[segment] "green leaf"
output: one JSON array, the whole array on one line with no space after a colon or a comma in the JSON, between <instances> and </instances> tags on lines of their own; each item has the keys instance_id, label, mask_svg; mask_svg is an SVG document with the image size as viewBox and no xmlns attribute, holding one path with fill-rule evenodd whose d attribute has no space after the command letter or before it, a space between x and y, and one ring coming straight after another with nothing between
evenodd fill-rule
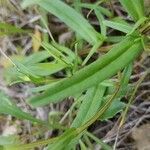
<instances>
[{"instance_id":1,"label":"green leaf","mask_svg":"<svg viewBox=\"0 0 150 150\"><path fill-rule=\"evenodd\" d=\"M32 122L36 122L41 124L42 122L42 124L44 123L40 120L33 117L29 114L25 112L24 112L13 103L11 101L4 93L0 91L0 98L1 96L0 103L1 103L0 108L0 114L8 114L20 119L24 119L29 120Z\"/></svg>"},{"instance_id":2,"label":"green leaf","mask_svg":"<svg viewBox=\"0 0 150 150\"><path fill-rule=\"evenodd\" d=\"M132 72L133 66L133 62L131 62L128 66L127 65L121 74L120 80L119 81L120 85L120 89L117 95L117 98L121 98L120 99L126 96L127 92L131 91L130 90L130 86L129 82ZM114 86L109 86L107 89L107 93L105 94L110 95L114 93L114 88L115 84L114 82Z\"/></svg>"},{"instance_id":3,"label":"green leaf","mask_svg":"<svg viewBox=\"0 0 150 150\"><path fill-rule=\"evenodd\" d=\"M81 140L79 140L80 148L82 150L87 150L88 149L85 145Z\"/></svg>"},{"instance_id":4,"label":"green leaf","mask_svg":"<svg viewBox=\"0 0 150 150\"><path fill-rule=\"evenodd\" d=\"M24 81L32 81L35 83L39 83L44 81L44 78L42 77L46 76L51 75L69 66L67 64L63 62L63 63L59 61L52 61L48 63L40 63L38 62L46 61L46 59L50 57L49 52L47 51L40 51L42 52L37 52L28 56L24 56L20 59L22 60L17 60L16 58L12 58L12 61L15 65L15 67L12 66L8 68L6 68L5 72L5 76L8 81L9 79L9 82ZM73 58L71 58L66 62L71 63L73 60ZM66 56L65 55L64 61L65 60ZM59 54L62 54L60 51Z\"/></svg>"},{"instance_id":5,"label":"green leaf","mask_svg":"<svg viewBox=\"0 0 150 150\"><path fill-rule=\"evenodd\" d=\"M28 65L28 69L35 73L35 75L40 76L47 76L55 73L67 67L68 66L63 63L64 64L60 63L57 63L53 62L51 63L39 63L29 66Z\"/></svg>"},{"instance_id":6,"label":"green leaf","mask_svg":"<svg viewBox=\"0 0 150 150\"><path fill-rule=\"evenodd\" d=\"M104 15L108 17L112 17L113 15L109 10L103 7L96 4L84 3L77 3L79 4L75 4L81 7L93 10L97 9L99 11Z\"/></svg>"},{"instance_id":7,"label":"green leaf","mask_svg":"<svg viewBox=\"0 0 150 150\"><path fill-rule=\"evenodd\" d=\"M111 77L115 74L121 69L122 69L128 64L132 61L141 53L143 48L140 39L135 40L131 37L130 36L112 48L109 52L99 59L93 63L85 67L79 71L74 74L73 76L66 79L64 79L52 85L51 86L47 91L40 95L36 97L32 98L28 101L32 106L39 106L44 105L50 102L56 102L60 101L64 98L70 96L72 96L77 93L85 90L92 86L96 85L101 82Z\"/></svg>"},{"instance_id":8,"label":"green leaf","mask_svg":"<svg viewBox=\"0 0 150 150\"><path fill-rule=\"evenodd\" d=\"M126 24L118 22L110 21L104 20L106 21L103 21L104 24L109 27L117 30L125 33L130 33L132 30L133 29L132 26L130 26Z\"/></svg>"},{"instance_id":9,"label":"green leaf","mask_svg":"<svg viewBox=\"0 0 150 150\"><path fill-rule=\"evenodd\" d=\"M57 49L63 53L64 53L68 56L67 59L71 62L73 62L76 58L76 56L74 52L68 48L59 44L55 42L52 42L52 45Z\"/></svg>"},{"instance_id":10,"label":"green leaf","mask_svg":"<svg viewBox=\"0 0 150 150\"><path fill-rule=\"evenodd\" d=\"M100 118L100 120L105 120L109 119L113 117L125 107L125 103L121 102L120 103L121 98L125 96L128 90L128 86L130 78L132 71L133 64L131 62L124 70L121 77L120 85L120 89L117 95L118 98L115 100L113 102L109 108ZM107 99L107 95L103 101L102 100L103 104L105 99Z\"/></svg>"},{"instance_id":11,"label":"green leaf","mask_svg":"<svg viewBox=\"0 0 150 150\"><path fill-rule=\"evenodd\" d=\"M103 16L99 10L100 9L95 9L95 13L98 19L100 25L101 33L105 38L106 34L106 26L103 21L104 21L104 17Z\"/></svg>"},{"instance_id":12,"label":"green leaf","mask_svg":"<svg viewBox=\"0 0 150 150\"><path fill-rule=\"evenodd\" d=\"M23 56L19 55L13 56L10 58L14 64L9 66L5 68L4 73L5 80L9 83L7 84L11 84L13 83L26 81L28 82L32 80L34 83L33 79L35 78L39 78L37 79L41 80L38 74L36 74L35 68L34 68L37 63L44 61L46 61L46 59L50 57L48 52L46 51L41 51L37 52L28 56ZM30 66L34 66L32 71L30 68Z\"/></svg>"},{"instance_id":13,"label":"green leaf","mask_svg":"<svg viewBox=\"0 0 150 150\"><path fill-rule=\"evenodd\" d=\"M56 81L58 80L51 80L52 83L47 84L33 88L29 89L30 92L37 93L38 92L42 92L50 88L52 84L56 84Z\"/></svg>"},{"instance_id":14,"label":"green leaf","mask_svg":"<svg viewBox=\"0 0 150 150\"><path fill-rule=\"evenodd\" d=\"M42 44L40 45L44 46L42 47L46 49L44 50L48 50L46 51L52 56L58 61L65 64L68 64L68 66L71 65L73 65L69 57L64 55L63 53L51 44L46 42L42 42Z\"/></svg>"},{"instance_id":15,"label":"green leaf","mask_svg":"<svg viewBox=\"0 0 150 150\"><path fill-rule=\"evenodd\" d=\"M119 0L120 2L127 11L132 18L136 21L140 19L145 16L144 11L144 1L142 0Z\"/></svg>"},{"instance_id":16,"label":"green leaf","mask_svg":"<svg viewBox=\"0 0 150 150\"><path fill-rule=\"evenodd\" d=\"M21 62L25 65L30 65L38 63L45 60L50 57L49 53L48 52L44 50L45 51L41 51L35 52L32 54L26 57L24 57L24 58Z\"/></svg>"},{"instance_id":17,"label":"green leaf","mask_svg":"<svg viewBox=\"0 0 150 150\"><path fill-rule=\"evenodd\" d=\"M78 110L78 112L76 116L71 125L71 127L73 127L77 128L84 124L85 123L90 119L97 113L100 108L102 101L104 93L106 89L106 87L101 84L100 84L87 90L86 94L84 96L83 94L81 98L80 98L82 102ZM81 138L82 134L81 134L72 141L71 142L69 146L69 147L71 146L72 147L77 144L78 140Z\"/></svg>"},{"instance_id":18,"label":"green leaf","mask_svg":"<svg viewBox=\"0 0 150 150\"><path fill-rule=\"evenodd\" d=\"M95 44L100 41L104 40L103 39L102 35L101 35L94 30L94 29L82 15L76 11L74 9L63 2L59 0L39 0L24 0L22 4L23 9L24 8L30 5L35 4L36 4L43 8L49 12L56 16L65 23L74 31L77 33L84 39L90 43L94 45Z\"/></svg>"},{"instance_id":19,"label":"green leaf","mask_svg":"<svg viewBox=\"0 0 150 150\"><path fill-rule=\"evenodd\" d=\"M38 78L39 78L37 75L36 76L34 72L33 72L28 68L24 65L18 61L17 60L13 60L13 62L15 65L15 66L19 72L20 72L29 77Z\"/></svg>"},{"instance_id":20,"label":"green leaf","mask_svg":"<svg viewBox=\"0 0 150 150\"><path fill-rule=\"evenodd\" d=\"M83 66L88 62L91 57L103 43L104 42L98 42L100 43L96 43L91 49L84 61L83 60L82 66Z\"/></svg>"},{"instance_id":21,"label":"green leaf","mask_svg":"<svg viewBox=\"0 0 150 150\"><path fill-rule=\"evenodd\" d=\"M16 74L18 74L18 76L16 76L21 78L19 79L26 80L27 77L29 82L29 80L30 80L35 83L38 83L44 80L39 76L34 73L36 72L34 72L27 67L23 64L20 62L16 60L12 60L15 65L15 67L11 70L14 72L14 76ZM15 71L16 68L16 73Z\"/></svg>"},{"instance_id":22,"label":"green leaf","mask_svg":"<svg viewBox=\"0 0 150 150\"><path fill-rule=\"evenodd\" d=\"M107 42L116 43L117 43L123 40L124 38L125 40L125 36L108 36L107 38Z\"/></svg>"},{"instance_id":23,"label":"green leaf","mask_svg":"<svg viewBox=\"0 0 150 150\"><path fill-rule=\"evenodd\" d=\"M71 126L74 127L79 127L91 118L99 109L101 105L103 96L106 89L106 87L105 87L100 84L100 85L90 88L82 98L82 104L81 104L76 117L73 122Z\"/></svg>"},{"instance_id":24,"label":"green leaf","mask_svg":"<svg viewBox=\"0 0 150 150\"><path fill-rule=\"evenodd\" d=\"M119 98L120 97L126 96L125 95L127 92L129 88L129 83L130 77L132 73L133 65L131 62L124 70L122 74L122 75L120 83L120 90L118 94Z\"/></svg>"},{"instance_id":25,"label":"green leaf","mask_svg":"<svg viewBox=\"0 0 150 150\"><path fill-rule=\"evenodd\" d=\"M105 113L100 117L100 120L104 121L102 120L107 120L114 117L117 113L121 112L125 106L126 105L122 102L121 102L117 99L113 101L109 108L110 109L107 109Z\"/></svg>"}]
</instances>

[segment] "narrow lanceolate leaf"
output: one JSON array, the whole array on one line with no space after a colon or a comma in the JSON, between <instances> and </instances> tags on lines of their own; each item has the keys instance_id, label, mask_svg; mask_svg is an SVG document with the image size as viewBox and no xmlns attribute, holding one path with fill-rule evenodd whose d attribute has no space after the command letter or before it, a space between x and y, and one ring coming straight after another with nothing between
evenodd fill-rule
<instances>
[{"instance_id":1,"label":"narrow lanceolate leaf","mask_svg":"<svg viewBox=\"0 0 150 150\"><path fill-rule=\"evenodd\" d=\"M95 112L96 114L98 110L99 109L102 102L102 100L104 93L106 89L106 87L105 87L100 84L101 85L98 85L89 89L86 94L83 98L82 103L80 107L76 117L73 122L71 126L76 128L79 127L87 121L93 116L94 116Z\"/></svg>"},{"instance_id":2,"label":"narrow lanceolate leaf","mask_svg":"<svg viewBox=\"0 0 150 150\"><path fill-rule=\"evenodd\" d=\"M124 103L120 101L122 97L124 97L126 95L128 87L129 80L132 72L132 66L133 66L131 62L124 70L122 74L121 80L120 83L120 88L117 94L117 98L113 101L109 108L100 118L100 120L106 120L111 118L117 114L117 113L122 111L125 106L125 103ZM104 100L103 99L102 104L104 103L107 98L107 95Z\"/></svg>"},{"instance_id":3,"label":"narrow lanceolate leaf","mask_svg":"<svg viewBox=\"0 0 150 150\"><path fill-rule=\"evenodd\" d=\"M142 0L119 0L120 2L127 11L132 18L136 21L145 16L144 13L144 1Z\"/></svg>"},{"instance_id":4,"label":"narrow lanceolate leaf","mask_svg":"<svg viewBox=\"0 0 150 150\"><path fill-rule=\"evenodd\" d=\"M99 10L100 9L96 9L94 10L97 17L100 25L101 33L103 36L106 36L106 26L103 21L104 21L104 17L103 16Z\"/></svg>"},{"instance_id":5,"label":"narrow lanceolate leaf","mask_svg":"<svg viewBox=\"0 0 150 150\"><path fill-rule=\"evenodd\" d=\"M99 59L93 63L89 65L77 72L71 77L66 79L64 79L54 84L44 93L39 96L32 98L28 101L32 106L39 106L44 105L50 102L56 102L60 101L64 98L69 96L73 96L76 93L82 92L92 86L96 85L101 82L116 74L120 69L122 69L128 64L136 58L142 51L142 47L141 40L134 40L133 37L129 36L127 38L112 48L109 52Z\"/></svg>"},{"instance_id":6,"label":"narrow lanceolate leaf","mask_svg":"<svg viewBox=\"0 0 150 150\"><path fill-rule=\"evenodd\" d=\"M45 51L39 51L32 54L24 58L21 62L25 65L30 65L42 62L43 61L50 57L49 52L48 53L45 49Z\"/></svg>"},{"instance_id":7,"label":"narrow lanceolate leaf","mask_svg":"<svg viewBox=\"0 0 150 150\"><path fill-rule=\"evenodd\" d=\"M71 59L64 55L67 54L68 53L64 52L65 54L62 54L64 53L59 50L60 48L58 50L57 46L55 46L49 43L43 42L42 41L42 45L45 49L46 50L47 50L49 54L55 58L56 60L69 65L73 65L71 61L73 60L69 60Z\"/></svg>"},{"instance_id":8,"label":"narrow lanceolate leaf","mask_svg":"<svg viewBox=\"0 0 150 150\"><path fill-rule=\"evenodd\" d=\"M55 73L65 68L66 67L68 67L66 65L62 63L57 63L53 62L51 63L39 63L28 66L27 66L29 70L30 70L36 74L34 75L41 76L47 76Z\"/></svg>"},{"instance_id":9,"label":"narrow lanceolate leaf","mask_svg":"<svg viewBox=\"0 0 150 150\"><path fill-rule=\"evenodd\" d=\"M75 5L79 5L77 6L85 8L92 10L96 10L95 9L99 10L102 14L108 17L112 17L113 15L109 10L105 8L100 6L101 5L87 3L79 3Z\"/></svg>"},{"instance_id":10,"label":"narrow lanceolate leaf","mask_svg":"<svg viewBox=\"0 0 150 150\"><path fill-rule=\"evenodd\" d=\"M132 30L133 29L132 26L130 26L126 24L121 23L112 21L108 21L106 20L102 22L104 23L104 24L109 27L117 30L125 33L130 33Z\"/></svg>"},{"instance_id":11,"label":"narrow lanceolate leaf","mask_svg":"<svg viewBox=\"0 0 150 150\"><path fill-rule=\"evenodd\" d=\"M64 54L69 57L66 58L71 62L72 62L76 59L76 55L73 51L66 47L55 42L52 42L52 45L58 50L62 53L66 53Z\"/></svg>"},{"instance_id":12,"label":"narrow lanceolate leaf","mask_svg":"<svg viewBox=\"0 0 150 150\"><path fill-rule=\"evenodd\" d=\"M109 109L107 109L105 113L100 117L100 120L104 121L102 120L107 120L114 117L117 113L121 112L125 106L126 105L122 102L118 100L120 99L115 99L109 107Z\"/></svg>"},{"instance_id":13,"label":"narrow lanceolate leaf","mask_svg":"<svg viewBox=\"0 0 150 150\"><path fill-rule=\"evenodd\" d=\"M125 96L129 88L128 84L129 86L129 83L130 77L132 73L133 65L131 62L124 70L122 76L120 83L120 91L118 92L118 96L121 97Z\"/></svg>"},{"instance_id":14,"label":"narrow lanceolate leaf","mask_svg":"<svg viewBox=\"0 0 150 150\"><path fill-rule=\"evenodd\" d=\"M77 12L71 7L66 4L60 0L28 0L24 0L22 4L22 7L26 7L33 4L36 4L40 6L49 12L56 16L65 23L74 31L78 33L81 37L90 43L94 45L95 44L100 41L104 39L103 38L100 34L96 32L92 26L90 25L86 19L82 17L82 15Z\"/></svg>"},{"instance_id":15,"label":"narrow lanceolate leaf","mask_svg":"<svg viewBox=\"0 0 150 150\"><path fill-rule=\"evenodd\" d=\"M102 103L103 97L106 90L106 87L101 84L98 85L90 88L89 88L84 96L80 97L82 98L82 102L80 106L77 114L72 124L71 123L71 127L73 127L77 128L81 126L94 116L98 111L99 110ZM80 135L73 140L69 145L69 147L73 147L73 145L75 145L82 135L82 134Z\"/></svg>"},{"instance_id":16,"label":"narrow lanceolate leaf","mask_svg":"<svg viewBox=\"0 0 150 150\"><path fill-rule=\"evenodd\" d=\"M13 104L9 98L2 92L0 90L0 98L1 96L0 102L1 106L0 104L0 114L6 114L11 115L17 118L22 119L30 120L32 122L37 122L41 124L42 124L44 123L40 120L33 117L29 114L25 112L24 112L14 104Z\"/></svg>"}]
</instances>

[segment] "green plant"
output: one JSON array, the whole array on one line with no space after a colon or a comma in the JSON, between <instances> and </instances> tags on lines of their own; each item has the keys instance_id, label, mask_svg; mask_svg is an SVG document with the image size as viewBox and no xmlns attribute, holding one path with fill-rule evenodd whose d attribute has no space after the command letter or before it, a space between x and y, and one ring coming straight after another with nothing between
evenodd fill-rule
<instances>
[{"instance_id":1,"label":"green plant","mask_svg":"<svg viewBox=\"0 0 150 150\"><path fill-rule=\"evenodd\" d=\"M33 54L29 56L24 56L19 59L10 58L14 66L11 65L6 71L8 82L33 82L39 86L30 90L38 95L31 98L27 101L33 107L42 106L51 103L57 103L70 96L74 97L74 102L68 111L73 112L77 108L78 110L75 118L72 118L71 122L71 126L68 126L68 129L63 128L63 120L67 117L68 113L65 114L65 117L62 121L55 123L59 129L64 131L64 133L58 137L33 143L21 145L22 144L16 144L8 145L6 149L31 149L38 146L48 145L47 148L51 150L75 149L76 145L79 144L82 149L86 149L84 142L84 135L91 138L105 149L111 149L111 147L107 145L86 130L97 120L103 121L113 117L117 113L122 111L127 105L120 100L128 93L129 86L129 82L133 66L133 61L143 52L149 41L149 37L147 34L150 28L150 19L145 15L144 8L144 2L141 0L120 0L120 2L127 12L133 19L133 23L130 23L121 18L117 18L108 10L97 3L93 4L82 3L78 0L74 3L75 9L60 0L24 0L21 7L25 8L31 5L37 5L43 9L51 13L57 17L76 33L77 44L82 44L81 47L86 43L92 46L91 50L83 61L78 53L78 45L75 46L75 52L64 46L59 44L53 40L49 42L46 40L42 41L41 46L44 50ZM48 130L50 127L54 128L55 124L54 125L33 118L19 109L15 106L5 103L6 109L0 112L10 114L16 117L22 117L31 121L39 123L47 127ZM94 11L97 18L100 24L101 33L95 30L81 14L81 7L87 8ZM86 65L91 58L91 57L104 42L108 42L117 43L105 54L95 61L88 65ZM23 29L19 29L8 25L0 24L2 31L1 35L16 33L27 33ZM115 36L111 38L107 33L108 27L122 32L122 38L118 41ZM50 75L62 70L65 70L65 79L56 79ZM52 56L55 59L51 62L41 62ZM119 72L120 76L115 76L117 82L111 79L111 78ZM106 20L105 21L105 16L110 19ZM30 32L26 34L33 36ZM133 97L136 91L133 92L132 99ZM3 27L8 28L6 31ZM16 110L11 112L11 109Z\"/></svg>"}]
</instances>

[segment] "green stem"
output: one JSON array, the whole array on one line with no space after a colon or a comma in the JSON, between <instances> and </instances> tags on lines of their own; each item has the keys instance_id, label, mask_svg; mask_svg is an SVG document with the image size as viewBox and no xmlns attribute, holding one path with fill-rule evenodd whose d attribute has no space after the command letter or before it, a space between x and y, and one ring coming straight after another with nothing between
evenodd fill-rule
<instances>
[{"instance_id":1,"label":"green stem","mask_svg":"<svg viewBox=\"0 0 150 150\"><path fill-rule=\"evenodd\" d=\"M95 141L96 142L101 145L101 147L105 150L112 150L112 149L109 145L105 143L100 139L95 136L91 133L87 131L86 132L85 134Z\"/></svg>"},{"instance_id":2,"label":"green stem","mask_svg":"<svg viewBox=\"0 0 150 150\"><path fill-rule=\"evenodd\" d=\"M12 148L14 150L19 150L19 149L23 150L28 149L32 149L39 146L50 144L56 142L59 138L60 137L57 137L49 139L45 140L42 140L35 142L27 144L18 145L12 146L11 144L10 148Z\"/></svg>"}]
</instances>

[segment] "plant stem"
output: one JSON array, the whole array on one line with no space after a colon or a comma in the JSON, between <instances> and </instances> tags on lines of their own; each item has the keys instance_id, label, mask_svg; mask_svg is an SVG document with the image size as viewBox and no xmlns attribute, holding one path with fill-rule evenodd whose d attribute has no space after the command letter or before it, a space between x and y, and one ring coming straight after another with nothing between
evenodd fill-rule
<instances>
[{"instance_id":1,"label":"plant stem","mask_svg":"<svg viewBox=\"0 0 150 150\"><path fill-rule=\"evenodd\" d=\"M105 143L100 139L95 136L91 133L87 131L84 133L96 142L101 145L101 147L105 150L112 150L112 149L109 145Z\"/></svg>"}]
</instances>

